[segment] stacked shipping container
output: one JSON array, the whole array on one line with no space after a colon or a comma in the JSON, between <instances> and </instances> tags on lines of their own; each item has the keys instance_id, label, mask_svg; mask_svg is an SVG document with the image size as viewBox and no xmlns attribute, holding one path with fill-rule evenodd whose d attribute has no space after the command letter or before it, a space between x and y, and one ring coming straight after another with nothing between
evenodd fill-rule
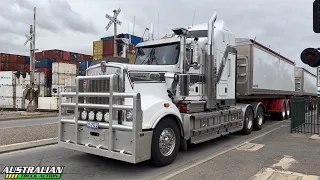
<instances>
[{"instance_id":1,"label":"stacked shipping container","mask_svg":"<svg viewBox=\"0 0 320 180\"><path fill-rule=\"evenodd\" d=\"M99 41L94 41L93 44L93 60L98 60L102 59L106 57L112 57L114 52L114 38L113 36L109 36L109 37L100 38L102 39ZM144 40L140 37L128 34L120 34L116 37L119 38L126 38L130 40L130 44L128 48L127 55L130 64L131 63L132 64L134 62L135 46L136 45ZM118 46L118 54L121 50L121 46Z\"/></svg>"},{"instance_id":2,"label":"stacked shipping container","mask_svg":"<svg viewBox=\"0 0 320 180\"><path fill-rule=\"evenodd\" d=\"M28 56L18 55L14 54L0 53L0 71L29 71L30 67L29 65L30 61L30 57Z\"/></svg>"},{"instance_id":3,"label":"stacked shipping container","mask_svg":"<svg viewBox=\"0 0 320 180\"><path fill-rule=\"evenodd\" d=\"M56 62L57 63L53 63L52 68L52 96L59 96L59 93L62 92L70 92L75 90L76 82L77 66L73 64L69 64Z\"/></svg>"},{"instance_id":4,"label":"stacked shipping container","mask_svg":"<svg viewBox=\"0 0 320 180\"><path fill-rule=\"evenodd\" d=\"M25 88L25 85L29 83L30 79L29 75L25 73L20 73L16 71L0 71L0 106L3 108L25 108L28 103L29 103L28 100L23 100L23 92Z\"/></svg>"}]
</instances>

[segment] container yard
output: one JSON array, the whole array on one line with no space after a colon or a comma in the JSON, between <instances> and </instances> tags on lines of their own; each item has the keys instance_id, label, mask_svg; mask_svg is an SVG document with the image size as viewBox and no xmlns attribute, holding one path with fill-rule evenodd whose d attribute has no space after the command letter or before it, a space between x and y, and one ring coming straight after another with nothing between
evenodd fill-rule
<instances>
[{"instance_id":1,"label":"container yard","mask_svg":"<svg viewBox=\"0 0 320 180\"><path fill-rule=\"evenodd\" d=\"M89 55L80 53L66 51L58 49L45 50L40 52L35 52L35 72L34 77L35 83L38 87L38 110L58 110L59 94L61 92L71 92L75 90L75 82L76 76L86 76L86 69L90 66L92 61L100 60L104 58L113 56L114 48L114 36L109 36L107 37L103 37L96 41L93 41L93 55ZM23 93L27 84L30 84L30 57L21 55L4 53L0 53L0 91L0 108L14 108L22 110L25 110L29 102L29 101L23 99ZM125 38L129 39L129 43L126 54L130 64L133 64L135 55L135 46L139 43L143 41L143 38L128 34L119 34L116 38ZM118 52L117 56L122 53L122 46L118 44ZM72 99L65 99L68 101L72 101Z\"/></svg>"}]
</instances>

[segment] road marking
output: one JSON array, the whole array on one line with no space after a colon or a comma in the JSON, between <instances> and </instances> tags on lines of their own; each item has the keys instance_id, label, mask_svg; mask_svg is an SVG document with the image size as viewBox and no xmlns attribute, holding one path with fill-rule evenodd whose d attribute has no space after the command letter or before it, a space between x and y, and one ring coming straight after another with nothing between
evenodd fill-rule
<instances>
[{"instance_id":1,"label":"road marking","mask_svg":"<svg viewBox=\"0 0 320 180\"><path fill-rule=\"evenodd\" d=\"M57 121L56 123L52 123L38 124L32 124L24 126L17 126L2 128L0 128L0 130L8 129L15 128L28 127L32 126L47 125L58 124Z\"/></svg>"},{"instance_id":2,"label":"road marking","mask_svg":"<svg viewBox=\"0 0 320 180\"><path fill-rule=\"evenodd\" d=\"M290 166L295 163L298 163L298 161L297 161L293 158L291 157L293 156L289 156L285 155L284 158L283 158L277 163L272 165L272 167L276 168L280 167L284 170L290 169L289 168Z\"/></svg>"},{"instance_id":3,"label":"road marking","mask_svg":"<svg viewBox=\"0 0 320 180\"><path fill-rule=\"evenodd\" d=\"M318 135L313 135L309 138L315 140L320 140L320 136Z\"/></svg>"},{"instance_id":4,"label":"road marking","mask_svg":"<svg viewBox=\"0 0 320 180\"><path fill-rule=\"evenodd\" d=\"M302 174L303 173L299 173L288 171L278 170L270 168L266 168L264 169L263 169L259 172L253 177L249 180L276 180L280 179L293 180L319 180L320 178L319 176Z\"/></svg>"},{"instance_id":5,"label":"road marking","mask_svg":"<svg viewBox=\"0 0 320 180\"><path fill-rule=\"evenodd\" d=\"M272 129L256 136L234 146L220 152L207 157L205 157L202 159L200 158L196 160L186 163L186 164L176 168L170 170L154 177L148 178L149 179L157 179L158 177L162 177L159 179L163 179L163 180L171 178L189 169L199 165L208 161L219 156L237 148L238 147L250 142L251 141L258 139L272 132L284 127L286 127L289 125L283 125L273 129ZM286 121L281 121L267 127L267 128L271 128L275 126L285 122Z\"/></svg>"},{"instance_id":6,"label":"road marking","mask_svg":"<svg viewBox=\"0 0 320 180\"><path fill-rule=\"evenodd\" d=\"M256 151L260 149L265 146L264 144L248 143L245 144L236 148L237 150L246 151Z\"/></svg>"},{"instance_id":7,"label":"road marking","mask_svg":"<svg viewBox=\"0 0 320 180\"><path fill-rule=\"evenodd\" d=\"M24 149L35 147L58 143L58 138L50 138L48 139L44 139L33 141L26 142L13 144L6 145L0 146L0 153L2 153L6 152L19 150Z\"/></svg>"}]
</instances>

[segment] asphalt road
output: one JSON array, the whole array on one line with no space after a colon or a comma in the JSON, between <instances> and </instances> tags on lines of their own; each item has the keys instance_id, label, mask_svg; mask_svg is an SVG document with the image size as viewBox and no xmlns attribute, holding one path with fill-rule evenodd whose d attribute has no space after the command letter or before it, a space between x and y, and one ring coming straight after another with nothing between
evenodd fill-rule
<instances>
[{"instance_id":1,"label":"asphalt road","mask_svg":"<svg viewBox=\"0 0 320 180\"><path fill-rule=\"evenodd\" d=\"M31 126L43 124L50 124L57 123L58 121L58 117L49 117L45 118L37 118L33 119L15 120L1 120L0 123L0 129L4 129L8 128L17 127Z\"/></svg>"},{"instance_id":2,"label":"asphalt road","mask_svg":"<svg viewBox=\"0 0 320 180\"><path fill-rule=\"evenodd\" d=\"M0 156L0 169L7 165L32 165L61 166L61 165L65 166L64 174L62 175L62 179L134 179L150 179L157 178L161 179L162 177L173 173L186 166L194 164L201 161L211 155L217 154L217 158L220 153L228 152L228 149L233 148L234 146L259 137L265 132L269 133L284 124L288 125L288 121L281 122L267 121L263 129L246 136L238 134L230 135L197 145L186 152L180 152L174 163L168 166L161 168L156 168L152 166L147 162L140 163L135 165L110 159L88 154L62 148L56 145L41 147L2 154ZM216 165L218 167L223 170L226 162L239 166L237 170L243 166L244 158L250 158L250 156L240 155L238 160L232 163L232 159L219 160L222 166ZM202 176L188 176L181 178L183 179L197 179ZM254 169L249 172L254 175L256 169ZM202 169L210 171L210 166ZM231 173L230 177L236 176L236 173ZM174 178L181 179L180 177L175 176ZM249 162L255 162L253 159Z\"/></svg>"}]
</instances>

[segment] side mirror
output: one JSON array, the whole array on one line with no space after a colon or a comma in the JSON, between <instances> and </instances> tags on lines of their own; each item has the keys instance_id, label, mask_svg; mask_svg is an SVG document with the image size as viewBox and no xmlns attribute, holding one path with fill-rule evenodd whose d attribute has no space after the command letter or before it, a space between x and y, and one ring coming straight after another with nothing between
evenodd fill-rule
<instances>
[{"instance_id":1,"label":"side mirror","mask_svg":"<svg viewBox=\"0 0 320 180\"><path fill-rule=\"evenodd\" d=\"M201 50L199 44L195 43L193 45L192 43L191 54L191 66L193 66L193 68L198 69L200 67L201 63Z\"/></svg>"}]
</instances>

